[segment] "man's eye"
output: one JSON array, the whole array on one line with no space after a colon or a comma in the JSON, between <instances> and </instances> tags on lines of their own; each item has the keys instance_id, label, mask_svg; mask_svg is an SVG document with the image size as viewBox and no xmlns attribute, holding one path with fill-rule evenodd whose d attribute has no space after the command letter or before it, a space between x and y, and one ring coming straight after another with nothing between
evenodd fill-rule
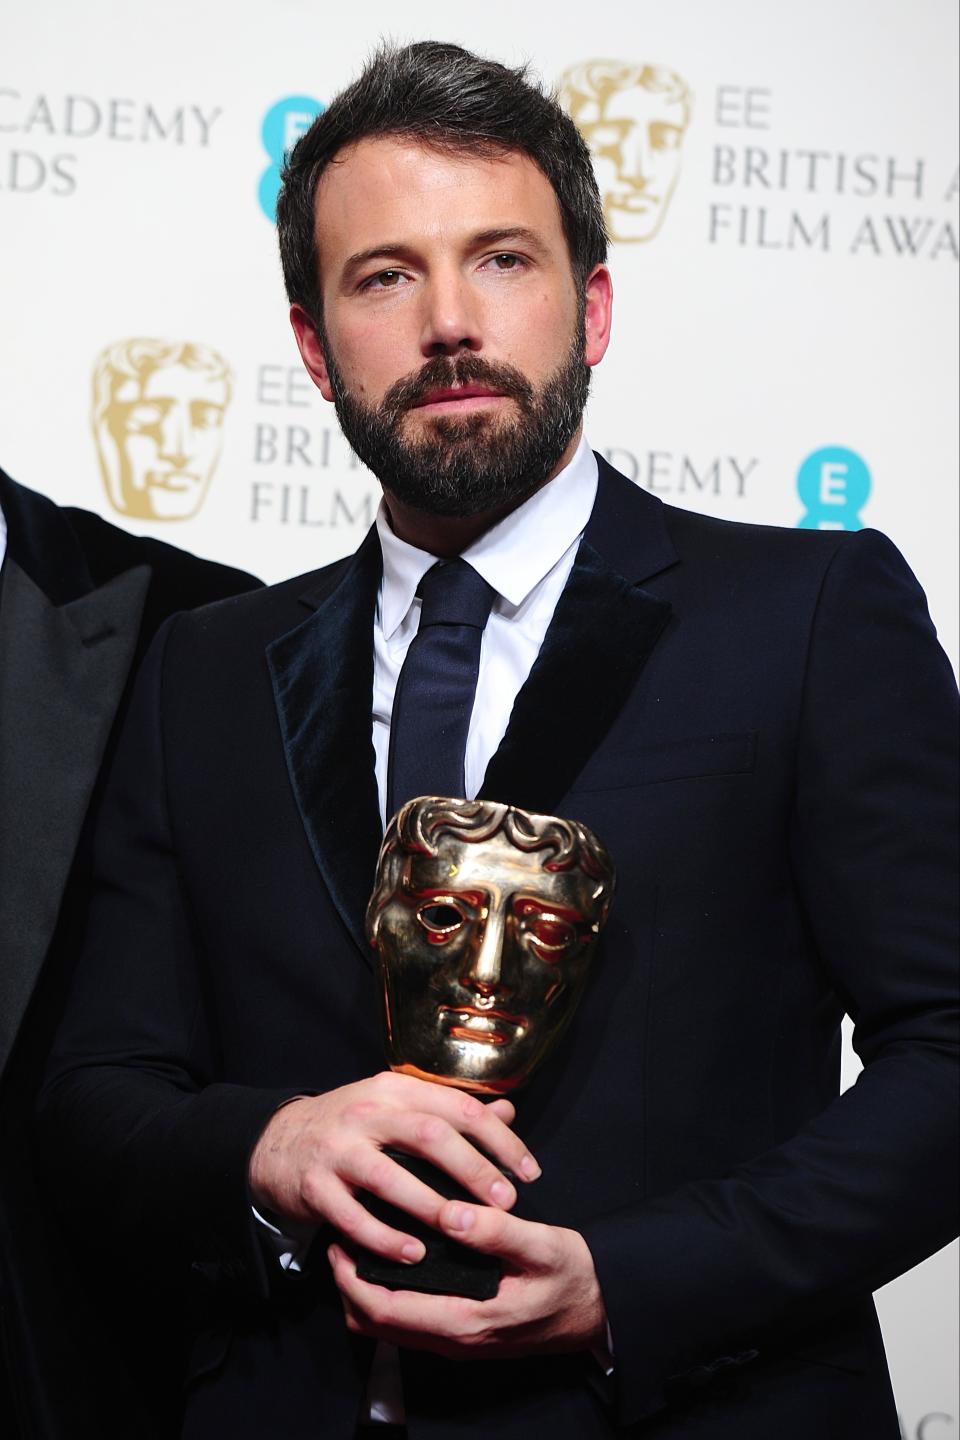
<instances>
[{"instance_id":1,"label":"man's eye","mask_svg":"<svg viewBox=\"0 0 960 1440\"><path fill-rule=\"evenodd\" d=\"M403 273L395 270L386 270L371 277L363 283L362 289L388 288L397 288L404 278Z\"/></svg>"},{"instance_id":2,"label":"man's eye","mask_svg":"<svg viewBox=\"0 0 960 1440\"><path fill-rule=\"evenodd\" d=\"M465 918L459 908L451 903L439 902L432 902L420 907L417 912L417 920L431 937L448 937L456 933L461 927Z\"/></svg>"},{"instance_id":3,"label":"man's eye","mask_svg":"<svg viewBox=\"0 0 960 1440\"><path fill-rule=\"evenodd\" d=\"M500 272L508 272L521 269L524 263L522 257L510 252L502 252L493 256L483 264Z\"/></svg>"}]
</instances>

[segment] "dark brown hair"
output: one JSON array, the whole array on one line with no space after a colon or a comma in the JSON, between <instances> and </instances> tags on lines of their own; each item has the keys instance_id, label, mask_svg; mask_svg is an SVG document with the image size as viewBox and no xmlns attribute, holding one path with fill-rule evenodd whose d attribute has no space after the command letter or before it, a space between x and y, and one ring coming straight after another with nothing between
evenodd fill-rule
<instances>
[{"instance_id":1,"label":"dark brown hair","mask_svg":"<svg viewBox=\"0 0 960 1440\"><path fill-rule=\"evenodd\" d=\"M606 259L607 241L602 205L588 149L574 123L555 100L527 78L526 66L513 69L449 43L425 41L398 48L382 45L352 84L340 93L297 142L285 163L277 206L277 224L285 285L289 301L301 304L316 324L321 322L321 290L315 238L315 199L319 178L344 147L369 137L404 136L442 151L488 157L521 151L539 167L556 194L576 282L581 293L590 270Z\"/></svg>"}]
</instances>

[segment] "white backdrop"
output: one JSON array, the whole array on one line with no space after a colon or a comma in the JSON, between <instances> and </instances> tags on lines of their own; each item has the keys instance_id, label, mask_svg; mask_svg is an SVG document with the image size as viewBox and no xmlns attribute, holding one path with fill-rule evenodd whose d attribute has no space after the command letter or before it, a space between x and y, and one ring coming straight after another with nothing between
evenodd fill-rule
<instances>
[{"instance_id":1,"label":"white backdrop","mask_svg":"<svg viewBox=\"0 0 960 1440\"><path fill-rule=\"evenodd\" d=\"M957 6L950 0L807 0L771 5L768 0L592 0L587 21L495 0L470 10L411 0L399 11L382 0L341 11L304 0L166 0L162 6L127 0L50 1L7 9L0 34L1 462L14 476L60 500L276 580L353 550L372 516L378 487L352 460L328 409L305 380L287 323L270 209L280 149L354 73L376 37L454 39L513 63L528 58L549 83L595 59L636 68L617 92L579 116L601 151L597 169L621 240L611 256L617 302L614 345L596 377L587 420L591 442L640 483L675 503L738 519L786 525L876 526L893 537L923 581L944 643L956 665L958 288ZM952 1250L920 1267L879 1297L905 1435L911 1440L950 1440L958 1434L956 1256ZM99 421L93 428L93 369L108 346L113 356L100 371ZM126 447L133 489L116 483L118 449ZM671 96L644 67L662 67ZM131 338L166 342L131 352Z\"/></svg>"}]
</instances>

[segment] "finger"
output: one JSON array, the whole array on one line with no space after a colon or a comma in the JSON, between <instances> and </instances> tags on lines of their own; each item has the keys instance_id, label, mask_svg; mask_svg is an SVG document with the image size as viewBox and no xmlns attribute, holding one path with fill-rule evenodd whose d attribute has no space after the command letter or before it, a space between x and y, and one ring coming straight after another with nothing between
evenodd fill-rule
<instances>
[{"instance_id":1,"label":"finger","mask_svg":"<svg viewBox=\"0 0 960 1440\"><path fill-rule=\"evenodd\" d=\"M424 1112L442 1117L453 1128L470 1139L514 1176L525 1181L535 1180L541 1173L540 1167L522 1139L511 1128L505 1117L513 1118L513 1107L509 1101L502 1099L485 1105L476 1098L454 1088L417 1080L413 1077L398 1076L394 1079L408 1081L409 1091L402 1087L395 1092L395 1099L402 1101L397 1107L401 1114ZM383 1117L385 1124L390 1125L397 1111ZM386 1133L381 1133L379 1137L383 1143L390 1143ZM408 1101L405 1105L401 1099L406 1093Z\"/></svg>"},{"instance_id":2,"label":"finger","mask_svg":"<svg viewBox=\"0 0 960 1440\"><path fill-rule=\"evenodd\" d=\"M397 1230L374 1217L350 1192L345 1186L340 1186L333 1200L326 1205L324 1217L345 1237L357 1245L388 1258L412 1265L421 1261L426 1253L424 1243L415 1237Z\"/></svg>"},{"instance_id":3,"label":"finger","mask_svg":"<svg viewBox=\"0 0 960 1440\"><path fill-rule=\"evenodd\" d=\"M454 1296L433 1296L410 1291L392 1291L364 1281L357 1275L356 1264L340 1245L329 1246L328 1256L347 1316L365 1333L406 1345L415 1345L421 1337L444 1341L463 1340L488 1328L491 1322L490 1309L495 1301L477 1302Z\"/></svg>"},{"instance_id":4,"label":"finger","mask_svg":"<svg viewBox=\"0 0 960 1440\"><path fill-rule=\"evenodd\" d=\"M444 1171L480 1201L504 1209L511 1207L516 1202L516 1191L513 1185L489 1158L442 1117L435 1115L396 1115L392 1118L392 1141L403 1150L426 1159ZM430 1223L435 1223L436 1212L444 1198L437 1195Z\"/></svg>"},{"instance_id":5,"label":"finger","mask_svg":"<svg viewBox=\"0 0 960 1440\"><path fill-rule=\"evenodd\" d=\"M511 1102L504 1098L499 1098L485 1104L486 1112L494 1115L509 1126L513 1124L516 1114L515 1108Z\"/></svg>"},{"instance_id":6,"label":"finger","mask_svg":"<svg viewBox=\"0 0 960 1440\"><path fill-rule=\"evenodd\" d=\"M438 1217L439 1229L466 1246L499 1256L516 1268L528 1272L554 1269L560 1261L560 1249L564 1232L556 1227L530 1222L486 1206L475 1206L459 1201L450 1201L440 1209Z\"/></svg>"},{"instance_id":7,"label":"finger","mask_svg":"<svg viewBox=\"0 0 960 1440\"><path fill-rule=\"evenodd\" d=\"M405 1211L437 1229L439 1210L445 1202L445 1198L395 1160L370 1144L356 1147L345 1155L338 1168L338 1174L350 1187L366 1191ZM500 1172L490 1167L497 1179L502 1180Z\"/></svg>"}]
</instances>

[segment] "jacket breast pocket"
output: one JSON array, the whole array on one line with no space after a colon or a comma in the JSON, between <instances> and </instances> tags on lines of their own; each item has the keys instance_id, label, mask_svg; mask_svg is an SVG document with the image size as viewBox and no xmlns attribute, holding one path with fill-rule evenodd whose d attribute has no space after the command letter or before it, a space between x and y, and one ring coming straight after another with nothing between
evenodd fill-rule
<instances>
[{"instance_id":1,"label":"jacket breast pocket","mask_svg":"<svg viewBox=\"0 0 960 1440\"><path fill-rule=\"evenodd\" d=\"M629 750L601 750L591 758L577 777L572 788L577 792L596 792L664 782L749 773L755 769L758 737L755 731L735 733L719 733L697 737L684 738L646 745L640 744Z\"/></svg>"}]
</instances>

